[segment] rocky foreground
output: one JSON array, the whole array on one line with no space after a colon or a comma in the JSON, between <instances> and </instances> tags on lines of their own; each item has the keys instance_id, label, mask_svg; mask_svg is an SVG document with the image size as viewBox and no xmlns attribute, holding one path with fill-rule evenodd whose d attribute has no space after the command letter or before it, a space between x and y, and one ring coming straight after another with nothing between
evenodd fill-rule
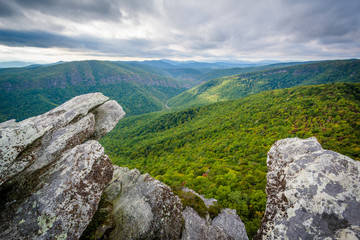
<instances>
[{"instance_id":1,"label":"rocky foreground","mask_svg":"<svg viewBox=\"0 0 360 240\"><path fill-rule=\"evenodd\" d=\"M184 206L177 195L166 185L146 174L141 175L137 169L131 170L112 165L103 148L96 140L110 131L125 114L120 105L99 93L93 93L76 97L47 113L16 123L13 119L0 124L0 239L188 239L247 239L245 227L234 209L222 209L217 216L200 214L190 206ZM267 205L266 212L256 239L360 239L360 163L338 153L322 149L314 137L303 140L295 138L277 141L268 153ZM216 203L216 199L207 199L189 189L183 189L184 193L200 198L208 209Z\"/></svg>"},{"instance_id":2,"label":"rocky foreground","mask_svg":"<svg viewBox=\"0 0 360 240\"><path fill-rule=\"evenodd\" d=\"M254 239L360 239L360 163L338 153L328 150L324 150L315 138L302 139L293 138L276 141L268 153L267 163L268 167L266 192L268 197L265 215L257 235Z\"/></svg>"},{"instance_id":3,"label":"rocky foreground","mask_svg":"<svg viewBox=\"0 0 360 240\"><path fill-rule=\"evenodd\" d=\"M112 178L113 168L109 158L104 153L104 149L96 140L111 130L125 114L118 102L112 101L100 93L94 93L76 97L47 113L16 123L14 119L0 124L0 215L0 239L78 239L90 221L97 208L102 192Z\"/></svg>"}]
</instances>

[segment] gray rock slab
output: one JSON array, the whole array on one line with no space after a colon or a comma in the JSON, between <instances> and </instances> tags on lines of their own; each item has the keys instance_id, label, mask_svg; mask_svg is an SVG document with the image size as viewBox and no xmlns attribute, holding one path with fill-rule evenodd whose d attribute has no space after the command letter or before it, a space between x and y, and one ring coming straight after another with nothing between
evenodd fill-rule
<instances>
[{"instance_id":1,"label":"gray rock slab","mask_svg":"<svg viewBox=\"0 0 360 240\"><path fill-rule=\"evenodd\" d=\"M349 236L341 239L351 239L360 236L360 163L338 153L323 149L315 138L302 139L296 138L278 140L269 151L267 160L268 168L266 192L268 196L265 215L255 239L334 239L340 236Z\"/></svg>"},{"instance_id":2,"label":"gray rock slab","mask_svg":"<svg viewBox=\"0 0 360 240\"><path fill-rule=\"evenodd\" d=\"M229 240L234 239L228 235L218 227L207 224L207 221L199 216L197 212L191 207L186 207L183 212L183 216L185 223L182 233L182 240Z\"/></svg>"},{"instance_id":3,"label":"gray rock slab","mask_svg":"<svg viewBox=\"0 0 360 240\"><path fill-rule=\"evenodd\" d=\"M90 221L97 208L103 191L112 178L113 167L109 159L104 153L102 146L95 140L110 131L125 114L120 106L114 101L109 101L102 93L92 93L79 96L44 114L18 122L11 120L0 124L0 239L78 239Z\"/></svg>"},{"instance_id":4,"label":"gray rock slab","mask_svg":"<svg viewBox=\"0 0 360 240\"><path fill-rule=\"evenodd\" d=\"M123 118L125 115L125 113L122 108L116 101L112 100L106 102L94 110L93 112L95 116L96 120L95 138L98 139L105 135L109 132L115 127L119 120Z\"/></svg>"},{"instance_id":5,"label":"gray rock slab","mask_svg":"<svg viewBox=\"0 0 360 240\"><path fill-rule=\"evenodd\" d=\"M44 114L21 121L17 123L12 120L0 124L0 185L15 174L19 172L32 163L30 158L28 163L23 163L19 171L13 172L11 176L6 171L20 154L25 151L39 139L50 131L61 128L78 119L83 117L88 114L88 112L99 106L109 99L100 93L91 93L89 94L81 95L72 99L58 107Z\"/></svg>"},{"instance_id":6,"label":"gray rock slab","mask_svg":"<svg viewBox=\"0 0 360 240\"><path fill-rule=\"evenodd\" d=\"M181 212L182 206L179 197L173 194L170 188L161 182L151 177L147 174L142 175L135 169L130 171L126 168L121 168L115 165L114 178L105 190L106 201L111 202L112 208L108 213L110 220L106 221L112 223L112 229L104 233L103 229L108 229L109 227L100 226L98 231L104 234L96 234L98 238L113 239L179 239L181 234L182 218Z\"/></svg>"},{"instance_id":7,"label":"gray rock slab","mask_svg":"<svg viewBox=\"0 0 360 240\"><path fill-rule=\"evenodd\" d=\"M0 231L0 239L78 239L85 228L90 221L97 208L98 203L103 190L112 177L112 166L108 157L104 154L102 146L97 141L89 141L65 152L60 159L45 172L37 176L31 175L37 183L33 191L24 198L17 198L7 204L1 212ZM23 184L27 184L24 180Z\"/></svg>"},{"instance_id":8,"label":"gray rock slab","mask_svg":"<svg viewBox=\"0 0 360 240\"><path fill-rule=\"evenodd\" d=\"M231 209L227 208L222 210L220 214L213 219L212 224L212 225L221 229L228 235L232 237L233 239L238 240L248 240L247 234L245 229L245 225L237 214L235 209Z\"/></svg>"}]
</instances>

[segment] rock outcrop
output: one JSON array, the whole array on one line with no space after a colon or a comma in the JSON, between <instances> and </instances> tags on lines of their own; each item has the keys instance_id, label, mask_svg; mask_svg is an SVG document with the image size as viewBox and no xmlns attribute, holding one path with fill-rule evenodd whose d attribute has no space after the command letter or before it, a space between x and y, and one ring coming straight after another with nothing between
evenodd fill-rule
<instances>
[{"instance_id":1,"label":"rock outcrop","mask_svg":"<svg viewBox=\"0 0 360 240\"><path fill-rule=\"evenodd\" d=\"M360 163L338 153L323 149L314 137L303 140L296 138L277 141L269 151L267 160L268 170L266 191L268 196L266 211L259 230L255 239L360 239Z\"/></svg>"},{"instance_id":2,"label":"rock outcrop","mask_svg":"<svg viewBox=\"0 0 360 240\"><path fill-rule=\"evenodd\" d=\"M47 113L18 122L11 120L0 124L0 239L78 239L96 211L103 190L112 178L113 168L101 145L95 140L110 131L125 114L121 107L114 101L108 101L108 98L100 93L93 93L76 97Z\"/></svg>"},{"instance_id":3,"label":"rock outcrop","mask_svg":"<svg viewBox=\"0 0 360 240\"><path fill-rule=\"evenodd\" d=\"M115 166L114 178L104 192L104 200L98 211L100 213L95 216L100 216L101 219L93 219L92 225L84 233L83 239L91 237L95 239L114 239L118 240L123 239L180 239L182 223L182 214L181 216L182 206L179 197L174 194L168 186L146 174L141 175L137 169L131 170Z\"/></svg>"},{"instance_id":4,"label":"rock outcrop","mask_svg":"<svg viewBox=\"0 0 360 240\"><path fill-rule=\"evenodd\" d=\"M207 222L206 219L200 217L194 209L190 207L186 207L183 212L183 216L185 223L184 228L182 234L182 240L197 240L195 239L204 240L229 240L233 239L223 231L220 228L212 226L211 223Z\"/></svg>"},{"instance_id":5,"label":"rock outcrop","mask_svg":"<svg viewBox=\"0 0 360 240\"><path fill-rule=\"evenodd\" d=\"M235 210L229 209L223 209L221 213L212 220L207 216L203 218L192 208L188 206L184 208L178 196L173 193L169 187L146 174L141 175L137 169L130 170L128 169L115 166L114 175L112 181L104 191L103 198L97 211L92 221L83 234L82 239L167 239L206 240L211 239L247 240L248 238L246 234L245 227ZM200 195L189 189L185 189L185 192L190 192L198 196ZM210 202L210 200L200 196L206 202ZM213 198L211 202L217 202Z\"/></svg>"},{"instance_id":6,"label":"rock outcrop","mask_svg":"<svg viewBox=\"0 0 360 240\"><path fill-rule=\"evenodd\" d=\"M234 209L222 209L221 213L217 216L211 219L209 215L202 217L190 206L186 206L182 213L184 221L184 226L182 232L182 240L248 240L248 239L244 224L239 217ZM217 199L207 199L203 196L198 194L194 191L184 187L183 191L192 193L201 198L207 208L212 206L217 203Z\"/></svg>"},{"instance_id":7,"label":"rock outcrop","mask_svg":"<svg viewBox=\"0 0 360 240\"><path fill-rule=\"evenodd\" d=\"M227 208L223 209L219 215L213 219L212 224L212 226L216 227L223 230L227 235L236 240L246 240L248 239L244 223L242 221L238 215L237 216L236 210Z\"/></svg>"}]
</instances>

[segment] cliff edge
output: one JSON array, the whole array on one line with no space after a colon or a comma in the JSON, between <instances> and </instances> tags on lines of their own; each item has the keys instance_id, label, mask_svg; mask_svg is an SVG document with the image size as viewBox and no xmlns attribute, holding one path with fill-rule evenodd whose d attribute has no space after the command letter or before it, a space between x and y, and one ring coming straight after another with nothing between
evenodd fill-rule
<instances>
[{"instance_id":1,"label":"cliff edge","mask_svg":"<svg viewBox=\"0 0 360 240\"><path fill-rule=\"evenodd\" d=\"M62 105L44 114L18 122L11 120L0 124L0 239L78 239L90 221L97 208L103 190L112 179L113 169L110 160L104 153L104 149L96 140L111 130L125 114L120 105L114 101L109 101L102 93L92 93L73 98Z\"/></svg>"}]
</instances>

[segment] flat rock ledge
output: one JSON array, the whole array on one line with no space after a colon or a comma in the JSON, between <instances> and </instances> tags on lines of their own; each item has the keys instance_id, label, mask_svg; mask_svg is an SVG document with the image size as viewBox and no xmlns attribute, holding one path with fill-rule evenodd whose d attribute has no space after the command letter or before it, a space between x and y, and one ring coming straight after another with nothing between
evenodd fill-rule
<instances>
[{"instance_id":1,"label":"flat rock ledge","mask_svg":"<svg viewBox=\"0 0 360 240\"><path fill-rule=\"evenodd\" d=\"M296 138L278 140L269 151L267 160L268 168L266 193L268 197L266 211L259 230L254 239L360 239L360 163L338 153L328 150L324 150L315 138L302 139Z\"/></svg>"},{"instance_id":2,"label":"flat rock ledge","mask_svg":"<svg viewBox=\"0 0 360 240\"><path fill-rule=\"evenodd\" d=\"M102 93L92 93L79 96L44 114L18 122L11 120L0 124L0 239L78 239L90 221L97 208L103 190L112 179L113 168L109 159L104 153L104 149L96 140L111 130L125 114L122 108L114 101L109 101Z\"/></svg>"}]
</instances>

